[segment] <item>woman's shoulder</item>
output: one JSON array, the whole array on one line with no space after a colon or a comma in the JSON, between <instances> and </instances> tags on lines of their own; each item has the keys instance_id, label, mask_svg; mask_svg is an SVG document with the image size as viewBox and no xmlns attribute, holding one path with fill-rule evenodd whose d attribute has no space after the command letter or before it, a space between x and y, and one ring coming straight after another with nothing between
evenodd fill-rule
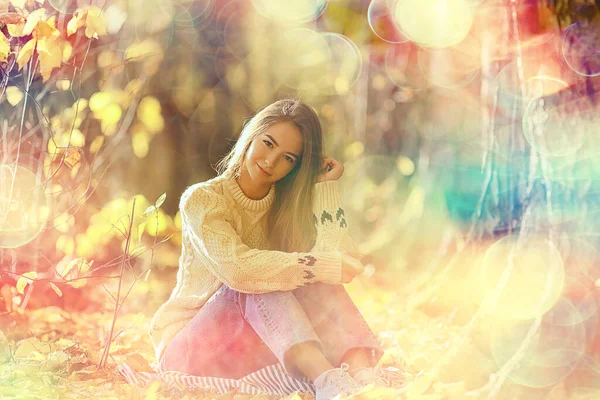
<instances>
[{"instance_id":1,"label":"woman's shoulder","mask_svg":"<svg viewBox=\"0 0 600 400\"><path fill-rule=\"evenodd\" d=\"M187 203L191 201L204 200L217 200L223 198L224 194L223 185L226 179L224 176L217 176L208 180L196 183L189 186L182 193L180 200L180 209Z\"/></svg>"}]
</instances>

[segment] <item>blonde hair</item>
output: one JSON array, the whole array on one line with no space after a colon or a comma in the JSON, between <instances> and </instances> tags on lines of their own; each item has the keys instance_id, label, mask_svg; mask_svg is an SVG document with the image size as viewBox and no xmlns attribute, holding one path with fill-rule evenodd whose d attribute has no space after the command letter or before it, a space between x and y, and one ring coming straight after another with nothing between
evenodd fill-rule
<instances>
[{"instance_id":1,"label":"blonde hair","mask_svg":"<svg viewBox=\"0 0 600 400\"><path fill-rule=\"evenodd\" d=\"M268 231L270 249L289 252L300 251L308 251L314 246L316 231L313 221L312 205L314 193L314 187L323 159L323 149L322 128L318 117L312 108L296 99L284 99L275 102L262 109L246 122L236 143L227 155L217 163L216 169L219 174L231 178L240 176L245 156L254 138L262 134L273 124L286 121L294 124L302 134L303 142L303 153L301 159L285 177L275 183L275 198L268 217Z\"/></svg>"}]
</instances>

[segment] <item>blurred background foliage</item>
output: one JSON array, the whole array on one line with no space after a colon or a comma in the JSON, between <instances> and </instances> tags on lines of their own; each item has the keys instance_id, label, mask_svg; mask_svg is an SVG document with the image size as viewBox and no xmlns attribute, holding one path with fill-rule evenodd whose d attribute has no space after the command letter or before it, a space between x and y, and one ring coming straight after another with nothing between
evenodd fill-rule
<instances>
[{"instance_id":1,"label":"blurred background foliage","mask_svg":"<svg viewBox=\"0 0 600 400\"><path fill-rule=\"evenodd\" d=\"M347 169L341 181L353 236L368 259L373 283L401 295L409 310L421 310L431 316L448 315L468 327L502 278L497 269L507 266L506 254L516 252L524 275L494 297L495 315L522 321L534 319L561 303L588 332L581 342L593 347L596 325L597 236L598 150L597 94L600 74L598 4L590 1L474 0L144 0L5 0L0 5L0 122L2 160L0 166L0 257L2 284L10 286L10 305L22 311L29 301L40 306L57 301L43 286L67 297L69 288L111 286L109 274L126 258L136 285L127 307L150 314L167 297L175 278L180 246L178 200L185 187L215 176L212 167L230 148L246 118L276 99L296 95L316 109L324 128L327 154L342 161ZM110 296L96 294L89 307L110 307ZM495 353L497 363L506 362L506 345ZM574 361L561 352L562 363L572 370ZM128 235L131 239L128 256L123 256ZM540 289L531 282L552 282ZM515 381L536 380L526 374ZM561 260L555 266L548 253Z\"/></svg>"}]
</instances>

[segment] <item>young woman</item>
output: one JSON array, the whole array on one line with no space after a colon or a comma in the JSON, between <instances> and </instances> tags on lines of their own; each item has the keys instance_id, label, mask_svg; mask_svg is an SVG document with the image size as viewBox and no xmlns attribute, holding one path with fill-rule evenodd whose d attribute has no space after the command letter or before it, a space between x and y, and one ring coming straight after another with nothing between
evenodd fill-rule
<instances>
[{"instance_id":1,"label":"young woman","mask_svg":"<svg viewBox=\"0 0 600 400\"><path fill-rule=\"evenodd\" d=\"M236 385L240 392L286 394L299 390L316 394L317 400L328 399L340 393L349 393L368 383L387 386L395 385L400 377L390 370L374 368L384 351L342 285L364 271L348 232L337 180L342 176L343 166L334 159L322 156L322 131L318 117L311 108L297 100L279 100L264 108L246 123L234 148L217 166L219 176L185 189L180 201L182 220L182 251L176 286L167 302L160 307L151 323L150 334L162 370L210 378L213 386Z\"/></svg>"}]
</instances>

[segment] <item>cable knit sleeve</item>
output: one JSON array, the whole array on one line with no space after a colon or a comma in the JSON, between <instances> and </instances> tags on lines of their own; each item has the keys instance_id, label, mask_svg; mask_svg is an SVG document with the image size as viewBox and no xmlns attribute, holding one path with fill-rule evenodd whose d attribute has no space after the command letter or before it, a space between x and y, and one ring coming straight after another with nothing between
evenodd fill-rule
<instances>
[{"instance_id":1,"label":"cable knit sleeve","mask_svg":"<svg viewBox=\"0 0 600 400\"><path fill-rule=\"evenodd\" d=\"M313 203L313 221L317 229L317 233L315 245L312 251L326 251L339 250L353 252L358 252L358 248L349 234L345 214L342 206L338 180L319 182L315 186L316 193Z\"/></svg>"},{"instance_id":2,"label":"cable knit sleeve","mask_svg":"<svg viewBox=\"0 0 600 400\"><path fill-rule=\"evenodd\" d=\"M224 197L210 188L198 184L187 189L181 197L180 205L183 233L188 235L192 246L205 258L207 267L222 282L236 291L247 293L262 293L293 290L312 282L341 283L341 253L337 251L303 252L290 253L277 251L253 249L243 243L231 222L231 212Z\"/></svg>"}]
</instances>

